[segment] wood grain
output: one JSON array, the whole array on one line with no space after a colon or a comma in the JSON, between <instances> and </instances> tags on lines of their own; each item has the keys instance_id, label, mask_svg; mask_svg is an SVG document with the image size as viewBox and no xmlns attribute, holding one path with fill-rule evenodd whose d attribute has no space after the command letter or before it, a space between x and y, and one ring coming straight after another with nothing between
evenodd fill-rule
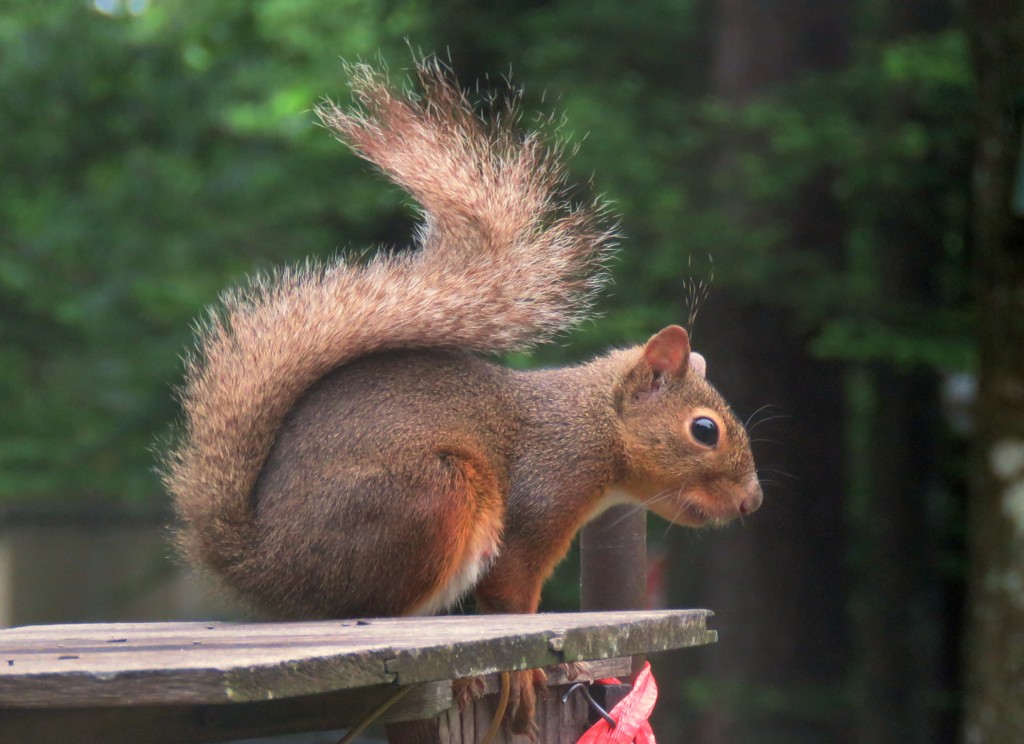
<instances>
[{"instance_id":1,"label":"wood grain","mask_svg":"<svg viewBox=\"0 0 1024 744\"><path fill-rule=\"evenodd\" d=\"M163 705L0 709L0 742L43 744L77 744L129 742L133 744L195 744L290 733L340 729L355 725L396 692L395 685L381 685L287 699L213 705ZM389 741L411 744L452 744L449 735L439 738L452 720L457 728L463 715L453 704L450 681L418 684L378 721L387 724ZM501 677L496 674L484 677L483 693L489 697L472 703L465 716L471 730L480 716L492 712ZM629 674L629 658L594 662L588 679ZM556 669L549 674L549 684L565 686L565 674ZM526 742L503 732L495 744L507 741ZM548 699L558 699L561 693L557 687L552 689ZM583 704L579 698L570 708Z\"/></svg>"},{"instance_id":2,"label":"wood grain","mask_svg":"<svg viewBox=\"0 0 1024 744\"><path fill-rule=\"evenodd\" d=\"M0 630L0 708L209 704L283 699L384 684L412 684L489 674L498 671L552 666L563 662L611 658L715 642L716 632L706 629L707 610L666 610L662 611L473 616L252 624L212 623L101 624L28 627Z\"/></svg>"}]
</instances>

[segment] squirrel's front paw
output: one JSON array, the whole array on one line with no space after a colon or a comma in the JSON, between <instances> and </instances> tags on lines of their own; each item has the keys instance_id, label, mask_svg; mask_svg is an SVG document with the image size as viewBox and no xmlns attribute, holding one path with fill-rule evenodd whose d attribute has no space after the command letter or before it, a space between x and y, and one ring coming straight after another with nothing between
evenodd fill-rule
<instances>
[{"instance_id":1,"label":"squirrel's front paw","mask_svg":"<svg viewBox=\"0 0 1024 744\"><path fill-rule=\"evenodd\" d=\"M507 715L510 731L515 734L526 734L532 741L537 742L538 728L536 722L536 710L537 690L540 689L542 695L546 696L547 691L546 682L546 675L542 669L531 669L510 673L510 691Z\"/></svg>"},{"instance_id":2,"label":"squirrel's front paw","mask_svg":"<svg viewBox=\"0 0 1024 744\"><path fill-rule=\"evenodd\" d=\"M555 668L562 671L569 682L574 682L582 676L585 680L590 680L594 679L594 669L592 664L582 661L574 661L561 663Z\"/></svg>"}]
</instances>

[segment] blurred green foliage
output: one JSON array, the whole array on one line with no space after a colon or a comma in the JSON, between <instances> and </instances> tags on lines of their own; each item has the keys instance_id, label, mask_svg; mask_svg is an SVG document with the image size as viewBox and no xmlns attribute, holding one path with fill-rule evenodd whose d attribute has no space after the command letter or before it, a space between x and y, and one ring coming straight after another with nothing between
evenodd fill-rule
<instances>
[{"instance_id":1,"label":"blurred green foliage","mask_svg":"<svg viewBox=\"0 0 1024 744\"><path fill-rule=\"evenodd\" d=\"M565 112L561 135L581 146L571 164L576 174L613 199L622 218L625 243L601 323L585 325L574 339L573 355L636 338L689 313L686 280L714 274L714 283L754 302L787 307L816 354L953 370L971 365L970 312L964 238L970 76L964 37L954 29L893 41L865 32L848 66L834 74L808 74L740 108L707 95L698 4L687 0L659 0L622 9L621 3L569 0L503 3L325 0L230 0L201 4L172 0L62 0L40 3L7 1L0 25L0 371L0 500L80 499L160 504L151 449L176 415L172 392L194 321L221 291L256 271L309 256L407 242L414 215L407 198L386 185L313 123L312 107L320 97L346 98L341 59L386 60L395 71L410 67L413 49L448 54L464 82L498 86L510 66L525 91L524 111ZM927 274L944 303L887 293L887 258L906 249L887 229L895 221L944 249ZM847 243L793 248L787 211L813 189L827 189L841 207ZM740 196L754 217L740 225L729 207ZM558 344L539 354L545 360L566 354Z\"/></svg>"}]
</instances>

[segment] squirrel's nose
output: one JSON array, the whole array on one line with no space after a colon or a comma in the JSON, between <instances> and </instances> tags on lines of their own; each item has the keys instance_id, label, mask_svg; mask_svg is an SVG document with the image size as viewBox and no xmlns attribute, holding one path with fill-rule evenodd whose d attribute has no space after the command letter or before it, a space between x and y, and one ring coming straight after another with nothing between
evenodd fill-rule
<instances>
[{"instance_id":1,"label":"squirrel's nose","mask_svg":"<svg viewBox=\"0 0 1024 744\"><path fill-rule=\"evenodd\" d=\"M763 495L761 487L755 475L751 479L748 485L747 492L740 502L738 508L740 515L745 516L754 512L761 506L763 499Z\"/></svg>"}]
</instances>

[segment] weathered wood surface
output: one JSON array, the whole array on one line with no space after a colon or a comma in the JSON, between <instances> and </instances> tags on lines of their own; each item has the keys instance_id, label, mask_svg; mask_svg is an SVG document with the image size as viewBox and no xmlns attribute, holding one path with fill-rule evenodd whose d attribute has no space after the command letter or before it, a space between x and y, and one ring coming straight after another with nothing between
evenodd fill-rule
<instances>
[{"instance_id":1,"label":"weathered wood surface","mask_svg":"<svg viewBox=\"0 0 1024 744\"><path fill-rule=\"evenodd\" d=\"M272 624L191 623L37 626L0 630L0 718L4 708L69 708L95 706L196 705L296 698L380 685L427 683L502 671L550 666L565 662L613 658L715 642L717 633L706 628L707 610L667 610L663 611L383 619Z\"/></svg>"},{"instance_id":2,"label":"weathered wood surface","mask_svg":"<svg viewBox=\"0 0 1024 744\"><path fill-rule=\"evenodd\" d=\"M395 685L380 685L288 699L211 705L161 705L0 709L0 742L15 744L93 744L196 744L300 732L342 729L356 724L396 692ZM464 715L474 721L466 727L475 731L477 720L490 723L500 682L498 674L484 677L483 698L472 703L465 715L453 703L450 680L419 684L385 713L378 722L411 727L410 720L427 726L425 741L441 741L436 738ZM564 710L558 698L567 683L563 672L556 670L549 673L550 694L540 707L539 720L560 716L558 730L570 728L560 720L587 720L578 713L583 700L575 696ZM588 679L629 675L629 658L594 662ZM513 737L503 730L494 744L530 744L526 737ZM557 744L561 740L552 739L544 744ZM442 716L439 722L424 720Z\"/></svg>"}]
</instances>

